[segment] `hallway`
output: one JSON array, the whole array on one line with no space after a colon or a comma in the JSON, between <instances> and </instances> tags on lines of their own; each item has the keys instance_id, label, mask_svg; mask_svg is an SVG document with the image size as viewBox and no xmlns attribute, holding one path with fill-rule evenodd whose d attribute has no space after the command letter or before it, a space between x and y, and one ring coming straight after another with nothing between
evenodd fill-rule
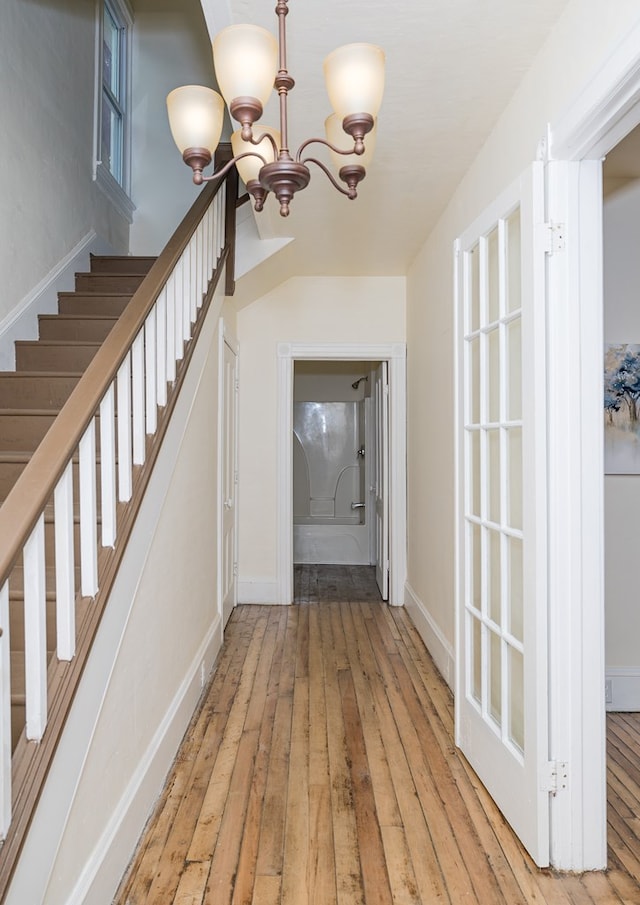
<instances>
[{"instance_id":1,"label":"hallway","mask_svg":"<svg viewBox=\"0 0 640 905\"><path fill-rule=\"evenodd\" d=\"M369 567L296 567L296 606L238 606L231 616L214 678L191 725L163 793L115 901L119 905L201 905L308 905L424 905L428 903L592 905L640 903L640 844L636 834L640 777L626 757L640 750L640 733L635 715L622 715L609 720L609 873L562 876L536 869L453 744L453 701L403 608L390 608L382 603Z\"/></svg>"}]
</instances>

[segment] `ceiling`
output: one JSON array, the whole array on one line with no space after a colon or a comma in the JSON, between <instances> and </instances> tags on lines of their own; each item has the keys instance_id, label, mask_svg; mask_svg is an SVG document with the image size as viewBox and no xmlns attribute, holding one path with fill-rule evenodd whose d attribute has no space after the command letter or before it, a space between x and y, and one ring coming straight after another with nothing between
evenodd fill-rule
<instances>
[{"instance_id":1,"label":"ceiling","mask_svg":"<svg viewBox=\"0 0 640 905\"><path fill-rule=\"evenodd\" d=\"M289 97L289 135L292 152L307 137L324 135L324 119L331 111L323 83L322 60L336 45L357 41L379 44L386 52L386 90L378 122L376 154L355 202L336 193L320 169L313 168L311 185L293 199L289 219L280 219L274 199L268 199L264 212L257 217L262 237L286 236L294 239L280 255L286 255L288 274L403 275L414 258L566 4L564 0L321 0L291 0L287 19L288 67L297 84ZM232 22L254 22L275 31L274 0L202 0L210 32ZM264 115L263 122L277 126L277 98Z\"/></svg>"}]
</instances>

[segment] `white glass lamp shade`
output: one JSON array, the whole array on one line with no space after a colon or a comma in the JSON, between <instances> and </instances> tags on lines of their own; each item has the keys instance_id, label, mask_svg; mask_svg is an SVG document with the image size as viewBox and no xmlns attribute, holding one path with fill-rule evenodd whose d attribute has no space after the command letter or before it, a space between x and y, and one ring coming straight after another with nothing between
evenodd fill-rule
<instances>
[{"instance_id":1,"label":"white glass lamp shade","mask_svg":"<svg viewBox=\"0 0 640 905\"><path fill-rule=\"evenodd\" d=\"M223 124L224 104L222 97L216 92L206 87L191 85L174 89L167 97L167 108L171 132L177 146L181 153L190 148L207 149L212 155L219 143Z\"/></svg>"},{"instance_id":2,"label":"white glass lamp shade","mask_svg":"<svg viewBox=\"0 0 640 905\"><path fill-rule=\"evenodd\" d=\"M373 128L364 138L365 150L362 155L352 154L345 155L337 154L329 148L332 161L337 170L344 166L356 164L369 167L374 154L377 123L376 121ZM337 114L332 114L325 121L325 131L328 142L336 147L346 150L353 148L353 139L342 129L342 117Z\"/></svg>"},{"instance_id":3,"label":"white glass lamp shade","mask_svg":"<svg viewBox=\"0 0 640 905\"><path fill-rule=\"evenodd\" d=\"M381 105L384 88L384 75L385 55L381 48L373 44L357 43L339 47L326 57L323 65L328 95L334 111L342 118L352 114L368 113L375 118Z\"/></svg>"},{"instance_id":4,"label":"white glass lamp shade","mask_svg":"<svg viewBox=\"0 0 640 905\"><path fill-rule=\"evenodd\" d=\"M255 98L264 106L273 89L278 63L278 48L276 38L266 29L251 25L232 25L218 33L213 42L213 54L215 71L218 85L228 105L236 98L244 97Z\"/></svg>"},{"instance_id":5,"label":"white glass lamp shade","mask_svg":"<svg viewBox=\"0 0 640 905\"><path fill-rule=\"evenodd\" d=\"M235 131L231 137L232 150L234 157L249 152L254 152L260 155L267 164L276 161L276 152L270 140L266 137L265 133L270 134L274 139L279 149L280 143L280 132L276 129L259 124L254 127L255 138L259 140L261 136L265 136L256 144L249 141L244 141L241 134L242 130ZM259 157L250 156L236 162L236 167L241 178L246 186L250 181L259 179L259 172L264 163Z\"/></svg>"}]
</instances>

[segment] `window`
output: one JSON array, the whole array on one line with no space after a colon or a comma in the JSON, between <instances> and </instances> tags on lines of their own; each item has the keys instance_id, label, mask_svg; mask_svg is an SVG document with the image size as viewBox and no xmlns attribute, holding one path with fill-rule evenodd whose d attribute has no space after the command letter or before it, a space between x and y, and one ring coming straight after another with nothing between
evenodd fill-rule
<instances>
[{"instance_id":1,"label":"window","mask_svg":"<svg viewBox=\"0 0 640 905\"><path fill-rule=\"evenodd\" d=\"M132 18L125 0L102 0L98 5L96 44L95 152L94 179L130 223L134 208L128 196L130 171L130 49Z\"/></svg>"}]
</instances>

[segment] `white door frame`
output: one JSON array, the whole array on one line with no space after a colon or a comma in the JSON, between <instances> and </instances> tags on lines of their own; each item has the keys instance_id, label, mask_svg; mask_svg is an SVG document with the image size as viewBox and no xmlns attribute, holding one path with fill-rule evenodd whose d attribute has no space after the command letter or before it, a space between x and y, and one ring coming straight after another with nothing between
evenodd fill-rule
<instances>
[{"instance_id":1,"label":"white door frame","mask_svg":"<svg viewBox=\"0 0 640 905\"><path fill-rule=\"evenodd\" d=\"M277 345L278 371L277 466L277 600L286 605L293 601L293 497L292 468L293 393L294 361L299 360L336 360L389 361L390 423L390 563L389 604L403 605L406 571L406 343L374 344L342 343L282 343Z\"/></svg>"},{"instance_id":2,"label":"white door frame","mask_svg":"<svg viewBox=\"0 0 640 905\"><path fill-rule=\"evenodd\" d=\"M551 127L540 148L549 172L547 222L563 225L566 243L564 252L550 255L548 266L549 496L549 635L550 657L550 758L569 764L567 790L553 799L551 814L551 864L572 871L606 867L606 766L604 676L604 554L602 377L603 372L602 205L601 160L640 120L640 22L615 50L568 109Z\"/></svg>"},{"instance_id":3,"label":"white door frame","mask_svg":"<svg viewBox=\"0 0 640 905\"><path fill-rule=\"evenodd\" d=\"M218 327L218 411L217 415L218 437L217 485L218 491L217 560L218 564L217 575L217 598L220 618L223 617L223 519L224 512L223 499L224 476L223 478L224 460L222 450L224 439L224 411L225 401L224 397L225 379L224 347L226 343L236 356L236 389L234 393L235 414L234 421L234 457L235 485L234 554L234 594L233 607L237 606L237 585L238 535L239 531L238 516L238 495L239 483L237 478L238 470L239 427L238 394L239 370L239 344L235 335L226 322L221 318Z\"/></svg>"}]
</instances>

